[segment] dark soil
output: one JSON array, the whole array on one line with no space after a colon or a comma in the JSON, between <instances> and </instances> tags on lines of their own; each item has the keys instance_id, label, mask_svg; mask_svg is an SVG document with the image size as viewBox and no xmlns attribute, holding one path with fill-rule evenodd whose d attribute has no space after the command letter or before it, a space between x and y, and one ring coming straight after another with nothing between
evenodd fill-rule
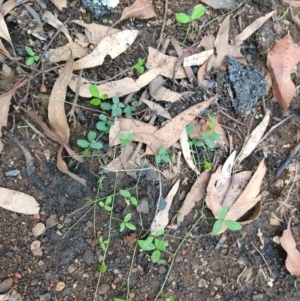
<instances>
[{"instance_id":1,"label":"dark soil","mask_svg":"<svg viewBox=\"0 0 300 301\"><path fill-rule=\"evenodd\" d=\"M179 249L172 266L170 257L163 255L168 265L153 264L148 255L135 246L141 227L148 229L154 217L160 188L159 181L152 181L144 174L135 179L131 178L123 172L99 174L102 165L112 161L113 153L96 155L86 158L84 163L77 165L66 156L71 171L87 180L87 187L83 186L58 170L56 164L57 144L49 139L40 137L25 125L24 114L11 109L7 131L11 130L34 157L35 173L45 188L38 187L26 174L24 156L16 144L6 136L2 137L4 148L1 154L0 186L27 193L36 198L40 205L40 216L30 216L14 213L0 208L0 282L12 277L14 289L20 293L23 301L54 300L112 300L116 298L155 301L161 286L165 284L160 300L165 300L172 295L176 300L300 300L299 282L285 268L286 253L274 238L280 236L293 212L295 219L295 237L299 228L299 186L296 160L276 179L275 174L278 167L299 140L300 117L299 94L292 101L287 115L294 114L291 119L276 129L243 163L242 169L255 171L261 158L266 157L267 173L262 186L263 206L261 217L238 232L227 232L221 236L205 235L211 232L213 224L211 212L200 202L178 229L167 229L168 252L175 252L186 233L194 227ZM233 136L233 144L238 151L243 143L236 133L243 138L261 121L253 117L264 112L261 96L248 114L237 115L232 106L228 88L232 86L228 71L215 70L206 77L213 84L207 89L191 85L183 80L176 83L177 91L197 91L196 97L184 99L173 105L161 103L173 117L195 103L218 93L219 101L208 112L218 117L219 122L236 132L228 130ZM101 67L84 70L83 77L97 81L109 79L135 64L139 57L146 58L148 46L156 47L162 23L136 20L127 20L117 26L139 29L139 36L129 50L113 60L107 58ZM269 20L245 42L244 54L251 68L256 68L266 74L266 61L268 50L289 31L295 43L300 43L299 30L288 15L280 21ZM134 188L139 200L146 200L149 206L149 212L141 215L119 196L115 199L113 216L121 220L128 212L132 213L132 221L139 229L135 232L128 229L121 233L118 220L112 220L111 239L105 263L109 269L99 278L98 266L104 257L98 243L99 236L108 237L109 214L96 204L86 201L104 198L121 189ZM267 1L247 0L241 8L231 15L230 40L256 19L275 9L277 17L282 16L288 6L281 0ZM7 23L17 55L25 59L24 46L33 42L35 52L42 54L42 49L50 40L43 42L37 41L26 33L31 24L22 20L21 25L13 21ZM174 13L190 9L196 4L193 0L182 1L170 0L164 37L172 35L180 42L184 39L186 27L175 22ZM81 152L75 141L86 137L88 130L94 130L99 114L84 109L76 127L71 127L70 147ZM103 24L104 19L94 20L89 13L80 9L80 1L68 1L68 8L59 13L50 2L46 0L48 10L58 12L58 19L62 21L78 19ZM47 99L41 98L39 92L42 77L37 77L30 82L29 93L25 106L37 112L47 121ZM184 196L196 179L194 175L186 166L178 177L183 181L171 207L170 217L175 216ZM266 105L272 112L271 127L285 118L270 89L265 98ZM209 34L217 35L220 19L199 31L199 36L188 42L188 46ZM104 17L111 24L118 20L128 1L121 1L117 8ZM209 9L199 24L206 23L227 11ZM31 243L37 239L41 241L42 256L34 256L31 251ZM162 195L166 196L175 181L161 178ZM36 239L31 230L38 223L46 224L46 231ZM46 84L50 92L57 77L57 72L49 72L46 76ZM164 19L164 2L154 1L159 22ZM63 35L59 34L50 47L54 48L67 43ZM26 94L26 86L18 90L15 101L20 101ZM21 171L17 177L5 177L5 172L16 169ZM1 92L7 92L13 85L1 80ZM220 109L245 124L241 125L221 114ZM41 17L45 10L36 3L32 6ZM300 83L299 70L292 76L297 87ZM79 105L91 107L87 99L79 99ZM23 9L22 5L14 10L21 20ZM227 155L220 150L219 164L223 163ZM137 77L136 71L128 71L123 76ZM142 118L146 107L137 110L137 117ZM172 46L168 47L167 54L176 55ZM105 176L102 187L97 184L101 175ZM44 29L50 34L53 28L45 24ZM271 223L274 213L278 219L278 224ZM66 286L60 291L57 286L62 281ZM17 65L12 61L7 63L14 69ZM166 87L171 88L173 83L167 80ZM68 22L68 28L71 32L74 25ZM204 217L195 224L201 213ZM133 96L138 99L142 91ZM167 165L162 165L161 170L167 169ZM157 125L165 121L159 118ZM245 101L254 101L246 96ZM108 139L104 137L102 142L107 143Z\"/></svg>"}]
</instances>

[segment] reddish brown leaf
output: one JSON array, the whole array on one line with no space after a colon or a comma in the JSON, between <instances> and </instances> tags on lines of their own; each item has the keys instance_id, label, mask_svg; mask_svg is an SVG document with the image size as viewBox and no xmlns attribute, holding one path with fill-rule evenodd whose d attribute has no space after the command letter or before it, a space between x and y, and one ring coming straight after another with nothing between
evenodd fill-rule
<instances>
[{"instance_id":1,"label":"reddish brown leaf","mask_svg":"<svg viewBox=\"0 0 300 301\"><path fill-rule=\"evenodd\" d=\"M290 76L293 69L300 61L300 46L293 42L293 41L289 33L287 35L277 42L273 48L269 51L267 61L267 65L271 75L273 84L273 93L281 107L285 113L295 93L295 86Z\"/></svg>"},{"instance_id":2,"label":"reddish brown leaf","mask_svg":"<svg viewBox=\"0 0 300 301\"><path fill-rule=\"evenodd\" d=\"M148 0L136 0L131 6L127 7L124 9L121 17L113 26L113 27L122 21L127 19L131 17L138 19L147 19L152 18L157 16L152 5L153 4L150 4Z\"/></svg>"},{"instance_id":3,"label":"reddish brown leaf","mask_svg":"<svg viewBox=\"0 0 300 301\"><path fill-rule=\"evenodd\" d=\"M291 231L291 220L290 218L287 229L284 231L282 236L280 239L281 246L284 248L287 253L287 258L285 264L287 269L292 275L296 276L300 276L300 254L296 247L296 243Z\"/></svg>"}]
</instances>

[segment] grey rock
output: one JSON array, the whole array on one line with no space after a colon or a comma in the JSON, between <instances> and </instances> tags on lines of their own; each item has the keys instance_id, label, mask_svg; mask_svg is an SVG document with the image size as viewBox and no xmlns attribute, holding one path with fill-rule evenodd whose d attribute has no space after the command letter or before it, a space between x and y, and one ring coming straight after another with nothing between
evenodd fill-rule
<instances>
[{"instance_id":1,"label":"grey rock","mask_svg":"<svg viewBox=\"0 0 300 301\"><path fill-rule=\"evenodd\" d=\"M71 264L68 268L68 272L71 274L75 272L77 268L75 264Z\"/></svg>"},{"instance_id":2,"label":"grey rock","mask_svg":"<svg viewBox=\"0 0 300 301\"><path fill-rule=\"evenodd\" d=\"M140 203L137 207L137 211L141 213L148 214L149 212L149 207L148 200L145 198L143 198L140 202Z\"/></svg>"},{"instance_id":3,"label":"grey rock","mask_svg":"<svg viewBox=\"0 0 300 301\"><path fill-rule=\"evenodd\" d=\"M13 278L7 278L3 280L0 284L0 293L3 294L7 292L12 287L13 283Z\"/></svg>"},{"instance_id":4,"label":"grey rock","mask_svg":"<svg viewBox=\"0 0 300 301\"><path fill-rule=\"evenodd\" d=\"M83 254L83 259L86 265L87 264L89 266L91 265L94 259L94 254L90 248L87 248L85 251L84 256Z\"/></svg>"},{"instance_id":5,"label":"grey rock","mask_svg":"<svg viewBox=\"0 0 300 301\"><path fill-rule=\"evenodd\" d=\"M103 295L107 294L108 290L109 292L110 286L108 284L104 283L100 285L98 289L98 294Z\"/></svg>"},{"instance_id":6,"label":"grey rock","mask_svg":"<svg viewBox=\"0 0 300 301\"><path fill-rule=\"evenodd\" d=\"M40 301L46 301L51 300L51 293L49 292L46 293L40 296Z\"/></svg>"},{"instance_id":7,"label":"grey rock","mask_svg":"<svg viewBox=\"0 0 300 301\"><path fill-rule=\"evenodd\" d=\"M108 6L103 5L101 0L82 0L82 4L84 8L88 9L90 13L91 13L93 18L98 19L106 14L111 11L106 7Z\"/></svg>"},{"instance_id":8,"label":"grey rock","mask_svg":"<svg viewBox=\"0 0 300 301\"><path fill-rule=\"evenodd\" d=\"M207 282L204 278L201 278L198 283L198 287L200 288L204 288L206 286Z\"/></svg>"},{"instance_id":9,"label":"grey rock","mask_svg":"<svg viewBox=\"0 0 300 301\"><path fill-rule=\"evenodd\" d=\"M10 258L14 257L13 256L13 253L10 251L9 251L5 253L5 257L6 256Z\"/></svg>"}]
</instances>

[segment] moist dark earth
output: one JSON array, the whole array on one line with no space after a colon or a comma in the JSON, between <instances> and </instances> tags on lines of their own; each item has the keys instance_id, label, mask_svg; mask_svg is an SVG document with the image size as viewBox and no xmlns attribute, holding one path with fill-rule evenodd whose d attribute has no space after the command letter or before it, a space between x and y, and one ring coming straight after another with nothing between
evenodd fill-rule
<instances>
[{"instance_id":1,"label":"moist dark earth","mask_svg":"<svg viewBox=\"0 0 300 301\"><path fill-rule=\"evenodd\" d=\"M254 117L264 113L262 98L272 113L269 129L288 116L293 114L292 118L275 129L242 164L243 170L255 171L261 159L266 156L267 173L262 186L263 205L261 216L238 232L227 231L224 235L214 236L210 235L213 224L212 214L200 201L178 229L167 228L165 239L168 243L168 252L175 253L174 260L167 253L162 256L167 262L166 266L152 263L148 255L135 245L138 236L143 234L142 229L148 229L155 215L157 198L161 187L163 197L167 194L176 180L161 178L161 182L151 180L143 173L136 179L127 176L125 172L103 173L101 166L112 159L112 155L94 153L81 164L76 164L64 154L71 171L88 181L85 187L59 171L56 166L57 144L48 138L39 137L26 124L24 120L27 116L11 107L6 131L11 131L33 156L36 176L42 183L45 189L39 187L27 176L24 155L16 144L5 135L1 138L4 145L1 155L0 186L26 193L34 197L40 205L40 216L23 215L0 208L0 294L7 291L3 284L12 281L11 285L24 301L69 300L112 300L118 298L125 300L166 300L169 296L177 300L300 300L299 279L290 274L285 267L286 254L276 239L281 236L291 215L294 235L299 237L299 204L298 159L293 160L289 166L279 177L275 178L276 170L299 141L300 98L297 92L285 117L269 88L265 96L263 88L266 84L261 75L267 73L266 62L268 50L289 31L295 43L300 43L299 27L290 19L290 13L280 20L275 19L283 15L289 5L281 1L253 1L247 1L231 14L229 41L256 19L276 9L276 18L270 19L244 43L243 53L247 59L249 72L255 70L257 77L251 77L242 84L258 85L256 99L243 95L245 102L253 102L254 107L246 112L234 110L227 87L234 87L227 70L215 70L206 76L211 85L205 89L180 80L176 82L176 90L180 92L187 90L197 92L195 99L187 97L172 106L161 102L173 117L195 103L218 93L219 101L208 110L233 136L233 147L238 150L242 147L243 140L261 120ZM156 48L164 15L165 2L153 1L158 19L144 20L129 19L118 24L118 28L135 28L139 30L138 38L127 51L115 59L106 58L102 66L83 71L83 77L97 81L108 80L135 64L139 57L146 59L149 45ZM56 13L60 21L81 19L87 23L112 24L119 19L124 8L134 1L121 1L117 7L100 18L81 8L81 1L68 1L68 7L60 12L49 1L45 1L48 10ZM51 27L45 24L44 31L49 34L46 41L41 42L27 34L29 24L20 27L17 22L6 20L17 55L25 59L24 46L31 40L35 52L42 54L44 45L50 42ZM93 201L113 194L116 190L132 188L140 202L148 203L149 212L139 214L132 206L128 206L122 197L116 196L114 204L112 226L109 230L110 215ZM186 27L175 22L175 13L191 10L198 2L169 0L164 38L173 35L179 42L184 39ZM85 138L89 130L94 130L99 114L84 108L83 115L74 128L70 123L71 135L70 144L77 152L81 151L75 141ZM29 96L23 105L47 119L47 103L38 95L42 77L35 77L29 84ZM196 177L184 164L179 177L182 183L170 209L170 219L175 215ZM216 36L222 17L199 31L199 35L189 39L185 47L191 46L210 34ZM111 237L105 260L107 271L100 275L98 268L103 259L104 253L97 242L100 236L107 238L110 232ZM199 26L225 14L226 10L215 10L208 7L207 14L197 22ZM131 222L137 226L137 230L119 231L120 221L129 211L132 215ZM58 72L48 72L44 81L50 93ZM34 240L40 240L42 253L39 257L32 254L31 245ZM35 238L32 231L38 222L47 226L44 233ZM53 41L52 48L67 44L61 32ZM18 103L26 94L26 86L16 92L13 104ZM11 89L14 85L1 79L1 94ZM41 16L46 8L33 1L32 8ZM298 67L292 77L297 88L300 83ZM5 173L12 170L20 170L20 175L8 178ZM147 107L141 106L136 112L138 119L142 118ZM220 149L218 161L221 165L228 155ZM21 18L25 8L21 5L13 11ZM79 98L79 105L91 108L87 99ZM136 72L131 69L121 76L137 77ZM177 55L171 44L166 51L168 55ZM16 68L14 61L5 61L12 68ZM71 32L75 25L67 22L67 27ZM173 82L168 80L164 86L172 88ZM133 97L138 100L143 91L139 91ZM164 119L157 119L155 124L160 126ZM108 144L108 137L104 136L102 141ZM168 165L160 165L161 170L167 169ZM220 109L233 119L219 113ZM66 100L73 100L72 93ZM150 162L155 163L153 158L149 157Z\"/></svg>"}]
</instances>

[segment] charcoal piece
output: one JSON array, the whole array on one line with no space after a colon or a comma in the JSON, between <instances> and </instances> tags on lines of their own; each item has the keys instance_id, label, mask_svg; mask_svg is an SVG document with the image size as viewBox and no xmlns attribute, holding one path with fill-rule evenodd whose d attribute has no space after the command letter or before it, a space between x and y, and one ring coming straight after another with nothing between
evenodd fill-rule
<instances>
[{"instance_id":1,"label":"charcoal piece","mask_svg":"<svg viewBox=\"0 0 300 301\"><path fill-rule=\"evenodd\" d=\"M232 101L233 108L237 114L241 115L245 115L258 101L259 97L267 95L266 88L267 84L264 77L264 73L260 70L254 67L245 66L238 61L230 57L227 57L229 80L235 97Z\"/></svg>"},{"instance_id":2,"label":"charcoal piece","mask_svg":"<svg viewBox=\"0 0 300 301\"><path fill-rule=\"evenodd\" d=\"M82 0L82 3L83 7L87 9L91 14L93 18L94 19L98 19L106 14L110 12L110 10L107 6L103 5L103 0Z\"/></svg>"}]
</instances>

